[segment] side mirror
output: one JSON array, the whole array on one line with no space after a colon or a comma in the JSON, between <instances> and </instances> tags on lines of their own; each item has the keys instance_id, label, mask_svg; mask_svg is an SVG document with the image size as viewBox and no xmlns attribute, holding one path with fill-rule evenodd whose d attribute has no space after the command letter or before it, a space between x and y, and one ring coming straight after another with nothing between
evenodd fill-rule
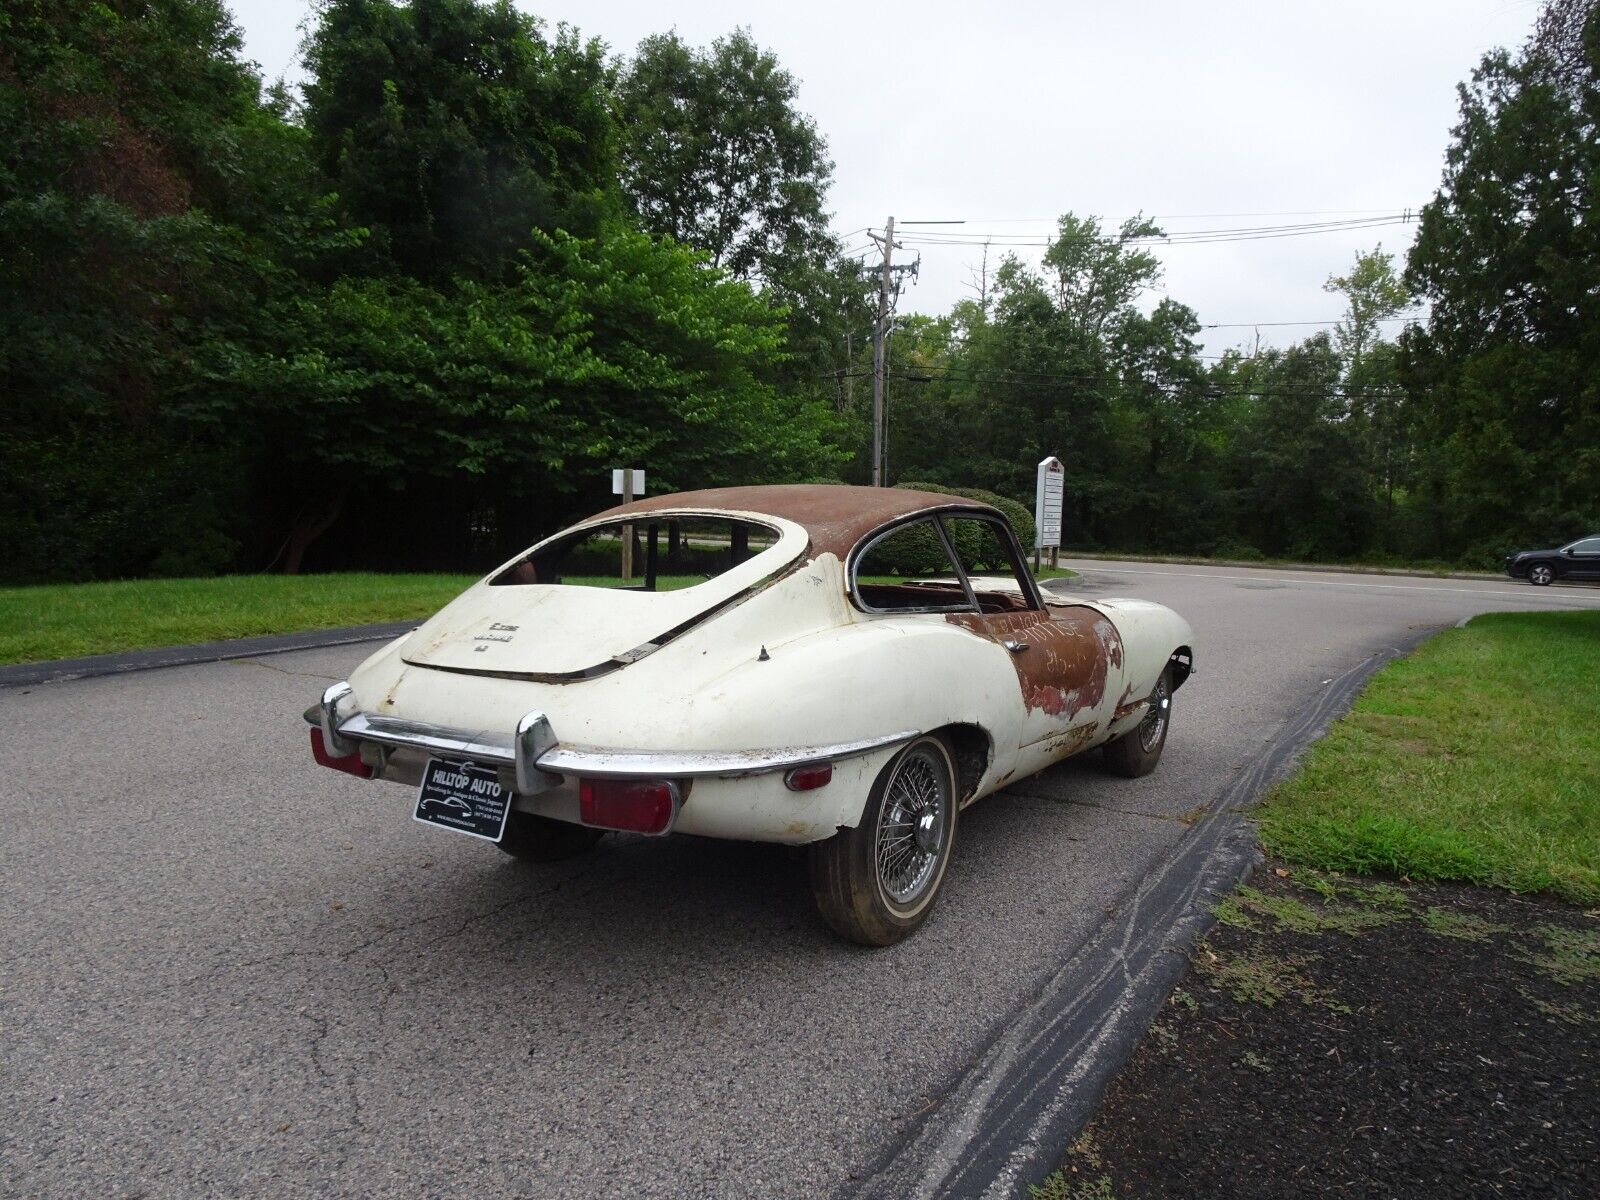
<instances>
[{"instance_id":1,"label":"side mirror","mask_svg":"<svg viewBox=\"0 0 1600 1200\"><path fill-rule=\"evenodd\" d=\"M1572 556L1575 553L1571 547L1566 547L1561 550L1562 555Z\"/></svg>"}]
</instances>

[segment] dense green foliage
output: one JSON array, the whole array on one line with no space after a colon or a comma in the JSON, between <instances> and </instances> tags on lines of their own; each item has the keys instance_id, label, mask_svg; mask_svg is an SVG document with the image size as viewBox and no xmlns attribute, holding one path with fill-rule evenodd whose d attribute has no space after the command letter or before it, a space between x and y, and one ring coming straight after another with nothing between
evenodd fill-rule
<instances>
[{"instance_id":1,"label":"dense green foliage","mask_svg":"<svg viewBox=\"0 0 1600 1200\"><path fill-rule=\"evenodd\" d=\"M1339 328L1283 350L1234 351L1211 363L1196 352L1197 314L1171 298L1146 311L1140 300L1159 282L1159 264L1141 243L1160 231L1141 219L1106 232L1093 219L1065 215L1038 272L1013 259L1003 263L978 299L941 318L906 320L893 343L892 474L1028 495L1037 460L1056 454L1067 464L1066 540L1078 548L1375 562L1424 559L1492 567L1510 549L1559 542L1600 529L1600 251L1593 214L1600 205L1600 21L1594 0L1552 0L1523 52L1492 52L1466 87L1440 193L1427 208L1403 277L1380 247L1326 283L1348 303ZM1414 300L1431 311L1397 342L1385 333Z\"/></svg>"},{"instance_id":2,"label":"dense green foliage","mask_svg":"<svg viewBox=\"0 0 1600 1200\"><path fill-rule=\"evenodd\" d=\"M23 1L0 12L0 384L8 435L0 452L1 577L23 581L314 565L479 566L609 498L609 468L625 460L649 465L653 489L823 475L837 468L836 417L819 388L779 389L790 359L786 308L707 261L708 248L637 230L618 182L612 71L599 46L563 29L547 40L539 23L503 2L335 0L318 8L303 107L260 87L219 0L133 0L94 6Z\"/></svg>"},{"instance_id":3,"label":"dense green foliage","mask_svg":"<svg viewBox=\"0 0 1600 1200\"><path fill-rule=\"evenodd\" d=\"M1440 193L1426 209L1407 275L1410 286L1433 306L1430 321L1403 342L1406 382L1414 399L1419 438L1417 468L1424 546L1448 555L1471 549L1487 555L1529 528L1553 537L1589 531L1600 523L1600 241L1594 214L1600 210L1600 18L1591 4L1552 5L1551 18L1565 13L1565 38L1550 37L1562 26L1548 23L1522 56L1491 52L1461 92L1461 113Z\"/></svg>"},{"instance_id":4,"label":"dense green foliage","mask_svg":"<svg viewBox=\"0 0 1600 1200\"><path fill-rule=\"evenodd\" d=\"M649 467L652 489L866 476L868 387L848 388L868 356L872 283L826 228L831 162L789 72L743 30L698 49L667 32L620 59L565 26L552 31L505 0L326 0L311 19L303 97L260 86L221 0L13 1L0 10L0 514L0 579L38 581L268 569L477 568L609 499L608 468L629 460ZM1442 186L1403 274L1380 248L1326 284L1348 300L1346 322L1290 348L1200 355L1198 314L1174 298L1147 304L1160 279L1149 220L1105 231L1094 218L1067 213L1037 268L1009 259L945 317L902 317L891 345L890 476L1028 500L1038 459L1056 453L1068 464L1068 544L1139 551L1484 563L1518 543L1565 538L1600 526L1600 279L1594 226L1600 37L1592 0L1551 0L1527 49L1489 55L1466 88ZM1387 333L1413 299L1432 313L1397 343Z\"/></svg>"}]
</instances>

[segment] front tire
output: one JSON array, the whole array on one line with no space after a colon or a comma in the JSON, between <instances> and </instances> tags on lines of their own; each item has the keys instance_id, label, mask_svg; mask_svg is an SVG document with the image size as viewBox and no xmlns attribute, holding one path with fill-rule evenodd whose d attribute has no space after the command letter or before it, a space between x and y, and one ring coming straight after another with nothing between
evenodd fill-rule
<instances>
[{"instance_id":1,"label":"front tire","mask_svg":"<svg viewBox=\"0 0 1600 1200\"><path fill-rule=\"evenodd\" d=\"M1141 724L1104 746L1104 755L1108 765L1117 773L1130 778L1140 777L1152 772L1160 759L1170 726L1172 693L1171 667L1164 669L1150 697L1150 706Z\"/></svg>"},{"instance_id":2,"label":"front tire","mask_svg":"<svg viewBox=\"0 0 1600 1200\"><path fill-rule=\"evenodd\" d=\"M821 918L838 934L861 945L888 946L906 937L923 923L937 898L952 851L957 823L958 801L953 760L948 745L938 736L923 736L908 744L878 775L858 825L810 848L810 875L814 898Z\"/></svg>"},{"instance_id":3,"label":"front tire","mask_svg":"<svg viewBox=\"0 0 1600 1200\"><path fill-rule=\"evenodd\" d=\"M1530 583L1536 586L1548 586L1554 581L1555 575L1554 567L1545 563L1537 563L1530 568L1528 577Z\"/></svg>"},{"instance_id":4,"label":"front tire","mask_svg":"<svg viewBox=\"0 0 1600 1200\"><path fill-rule=\"evenodd\" d=\"M523 862L546 863L560 861L588 851L600 840L605 831L529 813L513 811L509 815L503 838L497 845L505 853Z\"/></svg>"}]
</instances>

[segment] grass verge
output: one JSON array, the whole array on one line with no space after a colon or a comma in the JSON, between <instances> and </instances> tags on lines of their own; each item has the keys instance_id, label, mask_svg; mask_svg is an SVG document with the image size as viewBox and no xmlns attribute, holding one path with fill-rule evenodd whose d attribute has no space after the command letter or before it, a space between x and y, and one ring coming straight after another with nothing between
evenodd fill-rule
<instances>
[{"instance_id":1,"label":"grass verge","mask_svg":"<svg viewBox=\"0 0 1600 1200\"><path fill-rule=\"evenodd\" d=\"M0 663L34 662L135 649L418 618L431 614L468 585L474 577L455 575L351 573L295 576L257 575L0 588Z\"/></svg>"},{"instance_id":2,"label":"grass verge","mask_svg":"<svg viewBox=\"0 0 1600 1200\"><path fill-rule=\"evenodd\" d=\"M1277 857L1326 870L1385 872L1416 879L1459 880L1521 892L1548 891L1580 905L1600 904L1600 612L1485 615L1436 637L1375 675L1350 711L1310 748L1297 774L1274 789L1258 813L1263 843Z\"/></svg>"},{"instance_id":3,"label":"grass verge","mask_svg":"<svg viewBox=\"0 0 1600 1200\"><path fill-rule=\"evenodd\" d=\"M261 575L127 581L0 588L0 666L141 649L428 617L477 579L476 575L337 573L295 576ZM658 590L673 590L705 581L702 575L660 576ZM567 583L617 587L616 579L568 578ZM1069 578L1074 572L1046 568L1038 578Z\"/></svg>"}]
</instances>

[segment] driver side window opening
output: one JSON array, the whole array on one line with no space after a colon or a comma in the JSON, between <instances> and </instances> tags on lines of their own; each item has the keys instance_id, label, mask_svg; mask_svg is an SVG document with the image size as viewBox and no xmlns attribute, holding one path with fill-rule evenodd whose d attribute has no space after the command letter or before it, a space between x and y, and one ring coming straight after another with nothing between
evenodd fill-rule
<instances>
[{"instance_id":1,"label":"driver side window opening","mask_svg":"<svg viewBox=\"0 0 1600 1200\"><path fill-rule=\"evenodd\" d=\"M1035 607L1031 580L1023 563L1017 559L1013 549L1013 540L996 521L981 516L953 514L942 518L948 538L966 575L980 610L985 613L999 613L1029 611Z\"/></svg>"},{"instance_id":2,"label":"driver side window opening","mask_svg":"<svg viewBox=\"0 0 1600 1200\"><path fill-rule=\"evenodd\" d=\"M974 514L938 514L901 524L874 539L856 556L852 569L852 590L860 607L870 612L969 612L1002 613L1034 610L1037 606L1031 582L1005 528L993 519Z\"/></svg>"}]
</instances>

